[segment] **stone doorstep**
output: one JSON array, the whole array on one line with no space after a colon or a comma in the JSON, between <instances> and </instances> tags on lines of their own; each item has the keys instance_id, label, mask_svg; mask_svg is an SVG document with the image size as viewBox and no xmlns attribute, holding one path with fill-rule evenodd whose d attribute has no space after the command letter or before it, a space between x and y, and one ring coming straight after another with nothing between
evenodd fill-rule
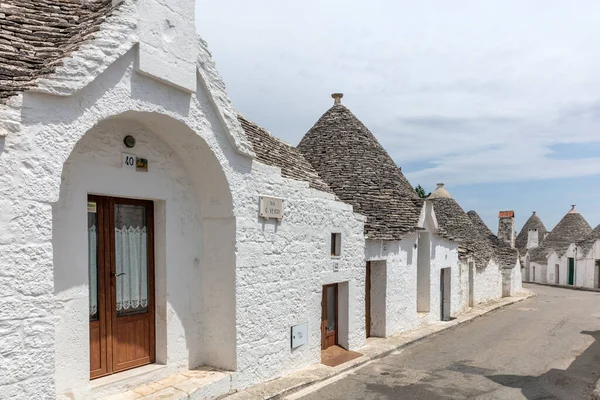
<instances>
[{"instance_id":1,"label":"stone doorstep","mask_svg":"<svg viewBox=\"0 0 600 400\"><path fill-rule=\"evenodd\" d=\"M231 389L231 372L224 372L208 367L201 367L201 368L173 374L161 380L140 386L119 394L106 397L102 400L154 400L171 399L176 400L199 399L211 399L229 393Z\"/></svg>"},{"instance_id":2,"label":"stone doorstep","mask_svg":"<svg viewBox=\"0 0 600 400\"><path fill-rule=\"evenodd\" d=\"M332 378L345 372L357 369L367 363L386 356L409 345L475 319L490 312L535 296L535 292L525 291L518 295L478 306L467 311L451 321L445 322L437 322L419 327L410 331L386 338L369 338L366 345L356 351L363 353L363 356L335 367L330 367L320 364L313 365L274 380L263 383L235 393L218 397L224 400L233 400L280 399L304 389Z\"/></svg>"}]
</instances>

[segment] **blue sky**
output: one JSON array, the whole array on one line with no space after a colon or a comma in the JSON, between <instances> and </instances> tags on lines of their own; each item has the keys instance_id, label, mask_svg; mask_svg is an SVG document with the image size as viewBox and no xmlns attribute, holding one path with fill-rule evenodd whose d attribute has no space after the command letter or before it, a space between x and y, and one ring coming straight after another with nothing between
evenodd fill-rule
<instances>
[{"instance_id":1,"label":"blue sky","mask_svg":"<svg viewBox=\"0 0 600 400\"><path fill-rule=\"evenodd\" d=\"M515 209L518 229L535 209L550 230L574 204L593 227L600 222L600 53L596 51L600 41L600 1L579 0L576 7L570 1L443 1L339 0L290 2L278 0L230 0L221 2L197 0L197 26L199 34L207 41L227 85L229 94L240 112L284 140L296 145L302 136L332 104L331 92L344 92L343 102L367 125L413 183L433 191L436 182L443 182L465 210L475 209L495 232L498 210Z\"/></svg>"}]
</instances>

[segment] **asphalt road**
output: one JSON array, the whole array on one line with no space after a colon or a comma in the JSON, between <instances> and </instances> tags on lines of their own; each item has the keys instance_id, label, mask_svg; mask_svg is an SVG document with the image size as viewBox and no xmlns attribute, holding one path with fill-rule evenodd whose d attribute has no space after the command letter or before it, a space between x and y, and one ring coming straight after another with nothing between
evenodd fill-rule
<instances>
[{"instance_id":1,"label":"asphalt road","mask_svg":"<svg viewBox=\"0 0 600 400\"><path fill-rule=\"evenodd\" d=\"M536 292L539 296L512 305L418 343L400 352L378 360L302 398L306 400L319 399L525 399L590 399L595 382L600 378L600 293L588 292L532 285L526 287Z\"/></svg>"}]
</instances>

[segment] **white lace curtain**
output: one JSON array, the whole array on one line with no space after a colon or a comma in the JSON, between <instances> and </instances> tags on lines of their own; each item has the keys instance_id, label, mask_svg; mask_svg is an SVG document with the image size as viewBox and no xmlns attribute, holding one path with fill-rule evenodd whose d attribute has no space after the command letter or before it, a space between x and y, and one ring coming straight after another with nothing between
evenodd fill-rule
<instances>
[{"instance_id":1,"label":"white lace curtain","mask_svg":"<svg viewBox=\"0 0 600 400\"><path fill-rule=\"evenodd\" d=\"M93 316L97 314L98 310L98 296L97 289L98 291L97 278L98 275L97 270L97 230L95 225L88 228L88 238L89 260L88 264L89 270L90 288L89 292L90 297L89 310L90 315Z\"/></svg>"},{"instance_id":2,"label":"white lace curtain","mask_svg":"<svg viewBox=\"0 0 600 400\"><path fill-rule=\"evenodd\" d=\"M124 227L121 229L115 227L115 247L116 265L117 311L126 310L131 310L146 307L148 303L147 253L147 231L146 227Z\"/></svg>"}]
</instances>

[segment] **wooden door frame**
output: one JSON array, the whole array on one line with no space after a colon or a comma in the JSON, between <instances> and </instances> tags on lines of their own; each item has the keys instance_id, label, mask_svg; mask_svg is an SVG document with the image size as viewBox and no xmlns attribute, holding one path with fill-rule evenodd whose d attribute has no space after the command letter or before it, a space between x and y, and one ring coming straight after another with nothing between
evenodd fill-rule
<instances>
[{"instance_id":1,"label":"wooden door frame","mask_svg":"<svg viewBox=\"0 0 600 400\"><path fill-rule=\"evenodd\" d=\"M365 294L365 320L366 336L367 338L371 336L371 274L372 270L371 261L367 261L366 266Z\"/></svg>"},{"instance_id":2,"label":"wooden door frame","mask_svg":"<svg viewBox=\"0 0 600 400\"><path fill-rule=\"evenodd\" d=\"M322 350L326 349L326 342L327 334L326 330L327 316L327 287L335 287L335 293L334 297L335 301L335 305L334 307L336 315L335 316L335 322L334 345L338 345L339 323L339 308L338 310L339 302L338 298L339 290L338 283L323 285L322 290L322 307L321 330L321 348Z\"/></svg>"},{"instance_id":3,"label":"wooden door frame","mask_svg":"<svg viewBox=\"0 0 600 400\"><path fill-rule=\"evenodd\" d=\"M88 201L95 201L97 205L97 213L100 209L102 217L98 218L98 226L102 218L102 235L97 235L102 243L102 252L99 245L98 253L102 255L102 267L98 264L99 320L104 318L104 330L100 323L101 339L104 331L104 343L101 347L101 358L105 361L101 370L90 371L90 379L94 379L144 365L154 363L156 359L155 286L155 263L154 202L149 200L132 199L108 196L88 195ZM148 309L149 341L150 353L148 361L140 365L137 361L118 366L114 355L116 343L113 337L114 331L113 327L117 327L116 296L116 263L114 221L114 204L124 204L142 206L146 207L148 251L147 259L148 263ZM135 315L128 318L141 317Z\"/></svg>"},{"instance_id":4,"label":"wooden door frame","mask_svg":"<svg viewBox=\"0 0 600 400\"><path fill-rule=\"evenodd\" d=\"M110 245L108 234L109 214L107 197L92 195L88 195L88 202L96 202L97 224L97 268L98 320L89 322L91 330L93 325L97 325L100 332L100 358L101 368L96 370L90 371L90 380L111 374L112 369L109 365L112 358L112 350L110 333L112 320L108 318L108 314L110 307L110 300L106 295L110 281L110 275L109 270L110 260L106 258L107 251L106 247Z\"/></svg>"}]
</instances>

